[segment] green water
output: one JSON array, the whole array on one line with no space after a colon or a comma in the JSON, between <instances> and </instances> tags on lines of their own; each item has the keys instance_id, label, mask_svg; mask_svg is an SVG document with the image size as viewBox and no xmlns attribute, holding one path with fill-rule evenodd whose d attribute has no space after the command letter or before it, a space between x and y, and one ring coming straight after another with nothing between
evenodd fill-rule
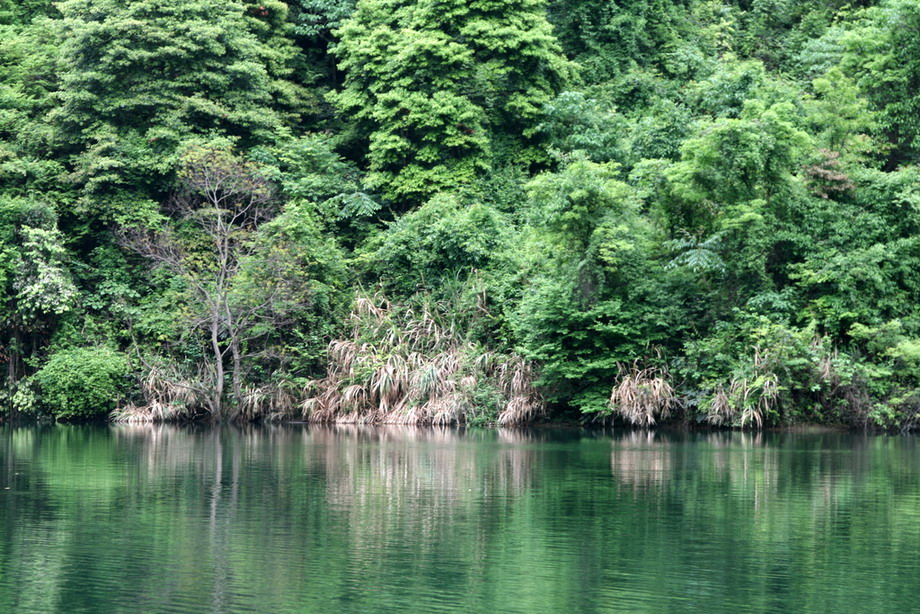
<instances>
[{"instance_id":1,"label":"green water","mask_svg":"<svg viewBox=\"0 0 920 614\"><path fill-rule=\"evenodd\" d=\"M920 450L915 439L834 434L764 434L720 433L684 435L569 431L465 431L403 428L314 428L296 425L276 428L74 427L0 428L0 612L522 612L904 612L920 610Z\"/></svg>"}]
</instances>

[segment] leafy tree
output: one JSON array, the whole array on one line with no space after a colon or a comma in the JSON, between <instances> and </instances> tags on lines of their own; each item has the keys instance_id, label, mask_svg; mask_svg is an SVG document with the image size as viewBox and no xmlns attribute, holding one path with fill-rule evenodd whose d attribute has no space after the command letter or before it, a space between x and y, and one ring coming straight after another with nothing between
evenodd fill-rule
<instances>
[{"instance_id":1,"label":"leafy tree","mask_svg":"<svg viewBox=\"0 0 920 614\"><path fill-rule=\"evenodd\" d=\"M626 152L624 156L633 167L645 159L678 159L680 155L680 148L684 140L690 136L693 122L691 112L684 106L667 100L663 100L649 106L642 115L635 118L630 124L625 146Z\"/></svg>"},{"instance_id":2,"label":"leafy tree","mask_svg":"<svg viewBox=\"0 0 920 614\"><path fill-rule=\"evenodd\" d=\"M678 0L626 0L618 2L608 2L601 0L551 0L548 13L565 51L585 68L585 78L592 83L612 81L636 68L673 70L682 72L693 68L701 59L698 54L688 53L687 42L693 38L695 28L687 4Z\"/></svg>"},{"instance_id":3,"label":"leafy tree","mask_svg":"<svg viewBox=\"0 0 920 614\"><path fill-rule=\"evenodd\" d=\"M307 203L294 201L286 204L277 217L262 225L257 234L258 249L241 262L240 275L233 285L231 303L237 309L254 308L251 319L242 330L242 356L246 381L276 382L317 375L323 371L327 342L337 332L346 313L351 295L346 289L346 270L344 257L334 236L325 232L316 218L314 207Z\"/></svg>"},{"instance_id":4,"label":"leafy tree","mask_svg":"<svg viewBox=\"0 0 920 614\"><path fill-rule=\"evenodd\" d=\"M838 68L833 68L823 76L813 80L814 99L807 101L808 119L820 145L834 152L871 151L875 148L869 135L876 131L877 125L877 116L869 107L869 101L860 96L857 85Z\"/></svg>"},{"instance_id":5,"label":"leafy tree","mask_svg":"<svg viewBox=\"0 0 920 614\"><path fill-rule=\"evenodd\" d=\"M0 25L15 24L24 24L29 23L35 17L52 14L56 12L51 0L0 0Z\"/></svg>"},{"instance_id":6,"label":"leafy tree","mask_svg":"<svg viewBox=\"0 0 920 614\"><path fill-rule=\"evenodd\" d=\"M915 159L920 145L920 69L920 6L910 0L887 0L879 6L866 9L860 16L857 26L847 32L840 40L845 51L841 58L841 66L845 73L858 75L858 83L879 112L878 120L894 149L888 163L892 168L904 161Z\"/></svg>"},{"instance_id":7,"label":"leafy tree","mask_svg":"<svg viewBox=\"0 0 920 614\"><path fill-rule=\"evenodd\" d=\"M259 247L253 237L260 225L273 217L275 205L270 185L252 165L238 159L229 151L217 149L193 149L185 154L181 171L182 189L172 198L169 208L176 222L161 232L135 231L126 235L125 244L178 276L187 286L194 311L192 323L204 332L208 342L205 378L197 391L203 398L210 413L219 418L225 415L225 362L229 362L232 381L231 406L239 406L242 400L244 338L258 312L273 300L271 294L255 304L236 300L234 289L244 262Z\"/></svg>"},{"instance_id":8,"label":"leafy tree","mask_svg":"<svg viewBox=\"0 0 920 614\"><path fill-rule=\"evenodd\" d=\"M545 107L545 118L540 129L548 138L549 146L563 156L571 155L577 151L596 162L620 161L624 157L620 141L626 129L626 119L616 113L615 109L599 100L589 98L582 92L563 92Z\"/></svg>"},{"instance_id":9,"label":"leafy tree","mask_svg":"<svg viewBox=\"0 0 920 614\"><path fill-rule=\"evenodd\" d=\"M57 219L53 210L45 204L30 199L14 198L0 198L0 286L5 297L0 311L0 323L2 355L6 364L4 401L10 401L18 384L28 373L26 359L37 355L40 349L49 339L58 318L72 310L79 298L69 268L69 255L64 246L64 238L57 226Z\"/></svg>"},{"instance_id":10,"label":"leafy tree","mask_svg":"<svg viewBox=\"0 0 920 614\"><path fill-rule=\"evenodd\" d=\"M392 201L416 203L441 190L471 184L489 169L498 147L515 147L515 156L526 161L539 160L537 132L542 106L553 98L570 71L554 39L540 0L478 0L473 2L426 0L363 0L337 33L341 40L334 48L346 77L343 89L332 97L341 112L352 116L368 135L368 184Z\"/></svg>"},{"instance_id":11,"label":"leafy tree","mask_svg":"<svg viewBox=\"0 0 920 614\"><path fill-rule=\"evenodd\" d=\"M370 240L361 257L361 262L368 271L378 278L390 297L410 296L419 291L435 291L449 285L452 279L466 279L477 271L499 263L509 240L506 220L493 208L479 204L465 206L454 196L440 195L434 197L416 210L405 215Z\"/></svg>"},{"instance_id":12,"label":"leafy tree","mask_svg":"<svg viewBox=\"0 0 920 614\"><path fill-rule=\"evenodd\" d=\"M333 39L332 32L338 29L354 11L356 0L294 0L291 4L293 5L292 18L295 25L295 32L299 35L311 39L318 38L330 43Z\"/></svg>"},{"instance_id":13,"label":"leafy tree","mask_svg":"<svg viewBox=\"0 0 920 614\"><path fill-rule=\"evenodd\" d=\"M59 24L61 48L59 105L49 114L59 143L68 156L73 178L83 189L83 206L106 218L136 216L138 203L166 193L181 150L189 141L214 136L234 137L243 146L270 142L295 121L302 109L295 106L299 90L288 81L294 48L281 37L265 35L261 14L252 14L241 0L134 0L128 3L114 0L68 0L58 5L63 17ZM278 11L283 3L269 3Z\"/></svg>"},{"instance_id":14,"label":"leafy tree","mask_svg":"<svg viewBox=\"0 0 920 614\"><path fill-rule=\"evenodd\" d=\"M553 401L591 413L603 410L620 361L630 361L645 352L648 345L661 339L658 326L669 318L661 309L658 283L649 273L660 269L651 252L652 229L639 214L639 202L631 188L617 178L616 166L574 161L559 172L540 174L528 186L537 244L529 248L544 254L512 320L526 356L541 364L541 381Z\"/></svg>"},{"instance_id":15,"label":"leafy tree","mask_svg":"<svg viewBox=\"0 0 920 614\"><path fill-rule=\"evenodd\" d=\"M38 191L55 201L68 199L60 177L64 174L63 160L50 154L53 149L53 133L44 116L56 106L54 93L59 85L55 65L59 50L55 42L50 20L41 20L26 27L0 27L0 122L0 190L11 195L24 196Z\"/></svg>"},{"instance_id":16,"label":"leafy tree","mask_svg":"<svg viewBox=\"0 0 920 614\"><path fill-rule=\"evenodd\" d=\"M291 203L280 213L274 188L258 166L225 149L203 148L187 151L179 174L182 187L172 198L167 208L172 216L159 231L138 230L125 233L124 243L181 280L188 322L202 334L191 339L205 342L196 352L204 361L196 366L198 374L185 382L215 419L241 413L245 404L244 389L250 378L265 382L289 373L288 368L313 369L333 319L344 309L340 284L343 276L341 255L334 239L322 235L309 204Z\"/></svg>"},{"instance_id":17,"label":"leafy tree","mask_svg":"<svg viewBox=\"0 0 920 614\"><path fill-rule=\"evenodd\" d=\"M354 163L342 157L334 148L337 140L324 133L310 133L296 139L286 140L272 147L258 148L251 152L252 158L262 164L264 175L278 185L283 196L292 201L309 205L318 223L331 232L335 232L342 243L355 245L374 228L372 221L381 208L379 203L362 189L362 174Z\"/></svg>"},{"instance_id":18,"label":"leafy tree","mask_svg":"<svg viewBox=\"0 0 920 614\"><path fill-rule=\"evenodd\" d=\"M0 0L0 25L7 25L15 22L17 18L17 13L12 0Z\"/></svg>"},{"instance_id":19,"label":"leafy tree","mask_svg":"<svg viewBox=\"0 0 920 614\"><path fill-rule=\"evenodd\" d=\"M746 205L762 203L769 207L778 205L783 201L774 199L786 191L810 142L808 135L798 128L792 104L777 104L767 109L757 101L750 101L739 119L725 118L700 126L697 136L686 141L682 147L682 159L668 172L681 209L673 211L669 217L685 229L710 231L720 229L711 225L714 221L723 228L740 223Z\"/></svg>"}]
</instances>

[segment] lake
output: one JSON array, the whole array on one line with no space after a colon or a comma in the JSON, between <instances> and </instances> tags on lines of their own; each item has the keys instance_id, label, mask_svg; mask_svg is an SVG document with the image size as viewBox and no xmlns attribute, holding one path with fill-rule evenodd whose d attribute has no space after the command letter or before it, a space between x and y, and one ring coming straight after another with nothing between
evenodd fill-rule
<instances>
[{"instance_id":1,"label":"lake","mask_svg":"<svg viewBox=\"0 0 920 614\"><path fill-rule=\"evenodd\" d=\"M0 427L0 612L196 612L486 612L906 612L920 609L920 449L915 438L834 433L648 433L636 431L508 430L287 426L268 427L80 426Z\"/></svg>"}]
</instances>

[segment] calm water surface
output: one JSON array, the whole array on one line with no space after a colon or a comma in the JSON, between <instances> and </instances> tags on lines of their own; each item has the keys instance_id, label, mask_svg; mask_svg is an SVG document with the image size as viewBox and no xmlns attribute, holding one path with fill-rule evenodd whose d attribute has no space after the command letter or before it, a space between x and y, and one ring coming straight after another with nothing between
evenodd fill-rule
<instances>
[{"instance_id":1,"label":"calm water surface","mask_svg":"<svg viewBox=\"0 0 920 614\"><path fill-rule=\"evenodd\" d=\"M488 612L907 612L920 610L920 450L915 439L834 434L658 434L567 431L468 431L397 428L320 428L295 425L275 428L75 427L6 427L0 430L0 612Z\"/></svg>"}]
</instances>

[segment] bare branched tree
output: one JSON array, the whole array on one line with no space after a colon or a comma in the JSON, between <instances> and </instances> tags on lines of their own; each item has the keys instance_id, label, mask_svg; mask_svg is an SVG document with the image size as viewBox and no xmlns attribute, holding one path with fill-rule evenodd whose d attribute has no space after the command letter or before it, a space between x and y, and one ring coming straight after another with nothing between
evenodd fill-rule
<instances>
[{"instance_id":1,"label":"bare branched tree","mask_svg":"<svg viewBox=\"0 0 920 614\"><path fill-rule=\"evenodd\" d=\"M208 363L201 368L204 405L215 418L227 417L225 395L226 363L229 362L232 385L230 408L239 408L243 395L243 346L252 324L274 302L271 287L256 300L242 300L234 295L233 288L245 260L257 250L256 231L275 214L276 204L271 186L254 165L239 159L226 149L200 148L186 154L180 174L180 188L165 205L170 221L159 231L141 230L127 231L122 234L124 244L159 265L166 267L184 280L199 310L192 322L209 338Z\"/></svg>"}]
</instances>

